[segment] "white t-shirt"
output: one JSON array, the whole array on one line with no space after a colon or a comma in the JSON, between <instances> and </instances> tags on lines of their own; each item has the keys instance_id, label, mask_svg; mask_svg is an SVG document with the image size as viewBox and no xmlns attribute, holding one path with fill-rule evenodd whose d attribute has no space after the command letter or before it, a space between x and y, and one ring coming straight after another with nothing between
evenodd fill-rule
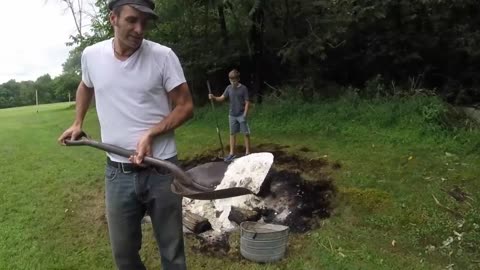
<instances>
[{"instance_id":1,"label":"white t-shirt","mask_svg":"<svg viewBox=\"0 0 480 270\"><path fill-rule=\"evenodd\" d=\"M109 39L87 47L83 52L81 60L82 72L82 81L87 87L94 88L97 113L101 129L101 138L103 143L112 144L130 150L135 150L140 137L150 128L163 120L172 111L172 105L168 98L167 93L186 81L180 62L174 52L169 48L147 40L143 41L141 47L125 61L120 61L115 57L113 49L113 39ZM169 159L177 154L173 131L155 137L152 147L152 153L154 157L162 159ZM106 154L113 160L119 162L129 162L128 159L111 153Z\"/></svg>"}]
</instances>

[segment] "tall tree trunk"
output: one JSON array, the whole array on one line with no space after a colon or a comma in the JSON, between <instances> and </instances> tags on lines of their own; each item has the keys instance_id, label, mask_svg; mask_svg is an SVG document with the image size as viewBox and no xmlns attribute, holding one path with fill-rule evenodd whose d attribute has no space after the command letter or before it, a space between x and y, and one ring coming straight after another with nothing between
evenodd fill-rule
<instances>
[{"instance_id":1,"label":"tall tree trunk","mask_svg":"<svg viewBox=\"0 0 480 270\"><path fill-rule=\"evenodd\" d=\"M285 10L285 14L283 30L285 37L289 38L287 37L289 37L290 30L289 32L290 26L290 19L291 21L290 14L290 9L289 0L284 0L286 12Z\"/></svg>"},{"instance_id":2,"label":"tall tree trunk","mask_svg":"<svg viewBox=\"0 0 480 270\"><path fill-rule=\"evenodd\" d=\"M264 16L265 0L256 0L249 14L249 16L252 22L252 25L249 32L249 40L253 49L253 55L254 77L254 84L253 88L257 98L257 103L261 104L263 100L263 83L262 85L263 77L263 42L264 20Z\"/></svg>"},{"instance_id":3,"label":"tall tree trunk","mask_svg":"<svg viewBox=\"0 0 480 270\"><path fill-rule=\"evenodd\" d=\"M222 39L225 45L227 45L228 41L228 35L225 17L224 12L224 5L223 3L219 3L217 7L219 19L219 23L221 31Z\"/></svg>"},{"instance_id":4,"label":"tall tree trunk","mask_svg":"<svg viewBox=\"0 0 480 270\"><path fill-rule=\"evenodd\" d=\"M207 3L205 6L205 16L204 20L205 18L204 29L204 36L207 41L209 40L208 38L208 34L209 18L209 6Z\"/></svg>"}]
</instances>

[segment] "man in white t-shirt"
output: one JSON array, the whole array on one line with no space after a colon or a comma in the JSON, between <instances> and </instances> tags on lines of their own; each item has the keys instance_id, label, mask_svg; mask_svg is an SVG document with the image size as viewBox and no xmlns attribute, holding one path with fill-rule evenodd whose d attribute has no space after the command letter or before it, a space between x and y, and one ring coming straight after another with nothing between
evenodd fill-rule
<instances>
[{"instance_id":1,"label":"man in white t-shirt","mask_svg":"<svg viewBox=\"0 0 480 270\"><path fill-rule=\"evenodd\" d=\"M191 95L178 58L170 48L144 39L144 32L147 24L157 16L153 10L155 6L152 0L110 0L109 5L111 12L110 21L114 29L114 38L103 41L88 47L84 50L81 58L82 72L82 80L77 90L76 101L76 115L74 123L59 138L60 144L69 138L75 139L81 134L83 122L91 100L94 94L101 131L102 142L137 151L129 159L108 153L105 175L105 198L110 239L114 259L118 269L145 269L139 255L142 241L141 222L146 212L151 218L154 232L160 251L163 269L186 269L182 225L182 198L171 192L170 187L173 177L170 172L161 169L148 167L142 164L144 156L149 156L177 163L177 152L174 136L174 130L194 115Z\"/></svg>"}]
</instances>

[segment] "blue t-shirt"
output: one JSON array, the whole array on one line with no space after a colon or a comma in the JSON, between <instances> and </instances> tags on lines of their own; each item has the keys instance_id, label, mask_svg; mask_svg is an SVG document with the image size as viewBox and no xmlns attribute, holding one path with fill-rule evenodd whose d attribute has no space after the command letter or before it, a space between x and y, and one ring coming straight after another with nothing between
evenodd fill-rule
<instances>
[{"instance_id":1,"label":"blue t-shirt","mask_svg":"<svg viewBox=\"0 0 480 270\"><path fill-rule=\"evenodd\" d=\"M235 88L231 85L227 86L223 95L225 98L229 99L230 103L230 109L229 114L232 116L236 117L240 116L244 114L245 103L247 102L249 98L248 91L247 87L241 84L240 84Z\"/></svg>"}]
</instances>

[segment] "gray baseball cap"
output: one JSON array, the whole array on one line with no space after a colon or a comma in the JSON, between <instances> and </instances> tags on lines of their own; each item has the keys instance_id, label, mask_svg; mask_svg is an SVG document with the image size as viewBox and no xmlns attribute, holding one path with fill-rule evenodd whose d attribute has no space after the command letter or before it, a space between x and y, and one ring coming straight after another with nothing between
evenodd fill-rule
<instances>
[{"instance_id":1,"label":"gray baseball cap","mask_svg":"<svg viewBox=\"0 0 480 270\"><path fill-rule=\"evenodd\" d=\"M141 12L145 13L151 16L153 18L157 20L158 16L154 11L155 5L153 1L151 0L110 0L108 4L109 11L110 10L112 10L117 7L125 5L128 5L136 9Z\"/></svg>"}]
</instances>

